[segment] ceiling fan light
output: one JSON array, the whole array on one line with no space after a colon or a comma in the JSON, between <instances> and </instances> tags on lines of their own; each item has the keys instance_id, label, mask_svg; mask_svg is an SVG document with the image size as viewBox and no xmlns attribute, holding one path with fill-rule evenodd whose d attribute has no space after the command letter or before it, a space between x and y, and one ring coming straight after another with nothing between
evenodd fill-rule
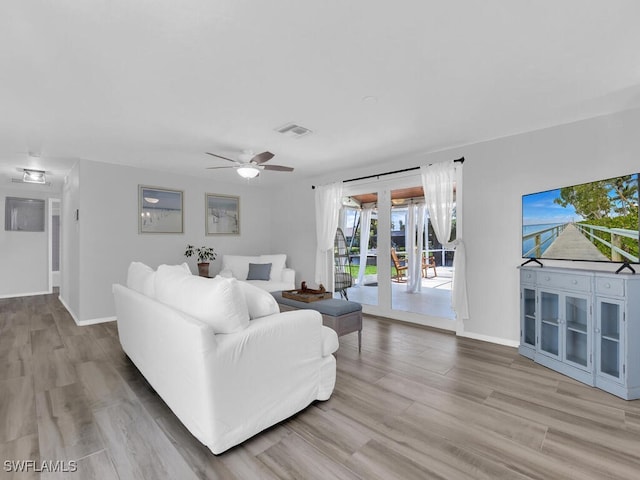
<instances>
[{"instance_id":1,"label":"ceiling fan light","mask_svg":"<svg viewBox=\"0 0 640 480\"><path fill-rule=\"evenodd\" d=\"M249 178L254 178L259 175L260 171L260 169L254 166L249 165L245 165L237 168L236 170L239 175L244 178L251 179Z\"/></svg>"},{"instance_id":2,"label":"ceiling fan light","mask_svg":"<svg viewBox=\"0 0 640 480\"><path fill-rule=\"evenodd\" d=\"M45 171L28 169L23 169L24 173L23 177L23 181L27 183L45 184L46 182Z\"/></svg>"}]
</instances>

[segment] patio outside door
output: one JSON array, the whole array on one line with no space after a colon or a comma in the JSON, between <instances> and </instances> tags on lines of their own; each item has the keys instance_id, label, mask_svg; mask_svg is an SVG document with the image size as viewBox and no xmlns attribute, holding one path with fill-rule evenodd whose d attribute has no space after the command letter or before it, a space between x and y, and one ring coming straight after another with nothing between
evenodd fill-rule
<instances>
[{"instance_id":1,"label":"patio outside door","mask_svg":"<svg viewBox=\"0 0 640 480\"><path fill-rule=\"evenodd\" d=\"M433 269L427 269L427 276L421 279L421 293L408 293L405 282L392 281L395 271L391 256L391 250L394 245L403 254L406 241L403 230L407 226L406 213L409 200L415 202L424 198L419 174L397 179L379 180L365 184L345 186L340 225L348 242L353 237L351 270L355 286L348 289L349 299L363 304L363 312L375 315L451 330L455 329L454 316L451 306L452 254L436 242L432 230L427 226L422 250L436 257L436 278ZM357 282L360 260L363 210L366 206L374 206L366 257L367 266L361 283Z\"/></svg>"},{"instance_id":2,"label":"patio outside door","mask_svg":"<svg viewBox=\"0 0 640 480\"><path fill-rule=\"evenodd\" d=\"M392 264L391 287L391 309L401 311L453 319L454 313L451 307L452 263L452 253L443 248L437 240L428 220L428 214L424 213L424 228L419 231L414 227L414 231L410 233L409 209L422 201L423 195L421 186L408 189L396 190L391 192L392 205L391 210L391 246L395 251L400 263L400 272L396 271L396 267ZM417 256L420 266L417 272L419 289L413 292L408 292L408 280L412 273L409 264L412 256ZM415 245L413 253L408 251L410 243ZM410 242L408 235L414 235L414 241ZM418 244L422 245L421 251L417 251ZM422 241L418 242L418 236L422 236ZM407 196L421 194L412 198Z\"/></svg>"}]
</instances>

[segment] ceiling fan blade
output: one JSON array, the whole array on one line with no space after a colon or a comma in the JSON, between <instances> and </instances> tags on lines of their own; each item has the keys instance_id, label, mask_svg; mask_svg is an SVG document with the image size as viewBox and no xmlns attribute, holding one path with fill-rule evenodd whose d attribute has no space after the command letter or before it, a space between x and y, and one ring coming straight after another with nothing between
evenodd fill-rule
<instances>
[{"instance_id":1,"label":"ceiling fan blade","mask_svg":"<svg viewBox=\"0 0 640 480\"><path fill-rule=\"evenodd\" d=\"M241 163L241 162L216 154L208 152L205 152L206 154L222 159L233 162L234 163Z\"/></svg>"},{"instance_id":2,"label":"ceiling fan blade","mask_svg":"<svg viewBox=\"0 0 640 480\"><path fill-rule=\"evenodd\" d=\"M214 167L208 167L205 169L224 169L231 168L235 168L237 167L229 166L218 166Z\"/></svg>"},{"instance_id":3,"label":"ceiling fan blade","mask_svg":"<svg viewBox=\"0 0 640 480\"><path fill-rule=\"evenodd\" d=\"M270 152L266 151L256 155L251 159L250 163L253 163L259 165L268 161L275 156L274 155L274 154Z\"/></svg>"},{"instance_id":4,"label":"ceiling fan blade","mask_svg":"<svg viewBox=\"0 0 640 480\"><path fill-rule=\"evenodd\" d=\"M264 170L280 171L285 172L290 172L294 170L294 168L285 166L275 165L265 165L263 166Z\"/></svg>"}]
</instances>

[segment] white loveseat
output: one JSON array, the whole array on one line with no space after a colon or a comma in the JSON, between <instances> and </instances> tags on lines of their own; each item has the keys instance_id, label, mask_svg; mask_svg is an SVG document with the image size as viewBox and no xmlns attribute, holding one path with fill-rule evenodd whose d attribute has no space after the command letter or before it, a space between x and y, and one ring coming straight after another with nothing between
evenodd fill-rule
<instances>
[{"instance_id":1,"label":"white loveseat","mask_svg":"<svg viewBox=\"0 0 640 480\"><path fill-rule=\"evenodd\" d=\"M321 315L312 309L280 313L276 302L270 294L248 284L219 276L211 279L191 275L187 266L160 266L157 271L135 261L129 268L127 286L113 285L119 335L123 350L189 431L214 453L218 454L305 408L313 401L329 399L335 385L336 365L333 353L338 349L338 340L334 331L322 325Z\"/></svg>"},{"instance_id":2,"label":"white loveseat","mask_svg":"<svg viewBox=\"0 0 640 480\"><path fill-rule=\"evenodd\" d=\"M224 277L231 278L247 282L269 292L285 290L290 290L295 288L295 270L286 267L286 254L273 254L271 255L248 256L232 255L223 255L222 260L222 268L220 275ZM269 273L260 279L254 279L260 277L260 273L266 273L265 270ZM249 268L253 265L259 267L255 269ZM254 273L253 277L249 274Z\"/></svg>"}]
</instances>

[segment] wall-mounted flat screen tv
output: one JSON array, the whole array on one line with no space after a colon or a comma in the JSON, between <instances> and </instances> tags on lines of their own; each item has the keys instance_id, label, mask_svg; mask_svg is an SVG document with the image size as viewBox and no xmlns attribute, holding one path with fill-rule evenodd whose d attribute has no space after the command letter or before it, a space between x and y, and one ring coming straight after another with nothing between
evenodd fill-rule
<instances>
[{"instance_id":1,"label":"wall-mounted flat screen tv","mask_svg":"<svg viewBox=\"0 0 640 480\"><path fill-rule=\"evenodd\" d=\"M522 258L629 263L639 263L639 252L638 173L524 195L522 199Z\"/></svg>"}]
</instances>

